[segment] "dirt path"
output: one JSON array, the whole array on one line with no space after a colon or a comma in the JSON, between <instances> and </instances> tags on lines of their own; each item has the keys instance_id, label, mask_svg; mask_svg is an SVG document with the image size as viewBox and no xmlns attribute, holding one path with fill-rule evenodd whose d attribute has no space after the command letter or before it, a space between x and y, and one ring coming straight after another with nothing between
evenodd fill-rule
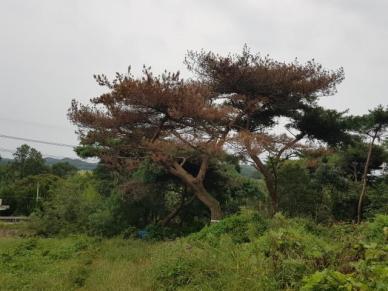
<instances>
[{"instance_id":1,"label":"dirt path","mask_svg":"<svg viewBox=\"0 0 388 291\"><path fill-rule=\"evenodd\" d=\"M26 226L25 222L12 223L8 222L6 223L0 222L0 238L5 237L17 237L22 235L31 233L31 231L28 231Z\"/></svg>"},{"instance_id":2,"label":"dirt path","mask_svg":"<svg viewBox=\"0 0 388 291\"><path fill-rule=\"evenodd\" d=\"M21 232L20 231L16 229L4 229L0 228L0 238L5 237L14 237L19 235L17 234Z\"/></svg>"}]
</instances>

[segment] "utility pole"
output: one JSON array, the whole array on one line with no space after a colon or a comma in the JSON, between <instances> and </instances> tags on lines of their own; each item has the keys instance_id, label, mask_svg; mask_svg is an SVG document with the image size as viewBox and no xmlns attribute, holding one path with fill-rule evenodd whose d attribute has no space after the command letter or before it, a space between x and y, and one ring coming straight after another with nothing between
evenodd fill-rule
<instances>
[{"instance_id":1,"label":"utility pole","mask_svg":"<svg viewBox=\"0 0 388 291\"><path fill-rule=\"evenodd\" d=\"M36 198L36 202L38 202L39 198L39 193L40 187L39 182L38 180L37 185Z\"/></svg>"}]
</instances>

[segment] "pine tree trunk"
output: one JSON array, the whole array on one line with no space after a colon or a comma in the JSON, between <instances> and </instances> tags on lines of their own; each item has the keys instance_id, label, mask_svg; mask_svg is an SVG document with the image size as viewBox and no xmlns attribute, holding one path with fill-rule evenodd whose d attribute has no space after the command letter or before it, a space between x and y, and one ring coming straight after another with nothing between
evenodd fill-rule
<instances>
[{"instance_id":1,"label":"pine tree trunk","mask_svg":"<svg viewBox=\"0 0 388 291\"><path fill-rule=\"evenodd\" d=\"M272 174L266 167L263 163L257 156L252 154L251 157L255 164L257 169L263 175L266 186L271 200L272 211L272 215L274 215L278 210L278 196L276 184L275 180Z\"/></svg>"},{"instance_id":2,"label":"pine tree trunk","mask_svg":"<svg viewBox=\"0 0 388 291\"><path fill-rule=\"evenodd\" d=\"M267 172L264 175L264 172L261 172L263 175L266 186L271 200L272 211L272 215L274 215L278 210L278 195L276 187L275 181L272 176L271 173Z\"/></svg>"},{"instance_id":3,"label":"pine tree trunk","mask_svg":"<svg viewBox=\"0 0 388 291\"><path fill-rule=\"evenodd\" d=\"M274 215L278 210L278 194L276 188L275 190L275 185L274 185L266 179L266 184L271 198L272 210L272 215Z\"/></svg>"},{"instance_id":4,"label":"pine tree trunk","mask_svg":"<svg viewBox=\"0 0 388 291\"><path fill-rule=\"evenodd\" d=\"M367 184L367 176L369 168L371 157L372 155L373 145L376 138L376 134L372 139L371 143L369 145L368 153L366 163L364 169L362 180L362 189L361 193L359 197L357 212L357 221L358 225L361 221L362 219L362 207L364 198L366 194Z\"/></svg>"},{"instance_id":5,"label":"pine tree trunk","mask_svg":"<svg viewBox=\"0 0 388 291\"><path fill-rule=\"evenodd\" d=\"M213 223L217 222L222 219L223 215L220 205L220 204L214 197L209 194L203 185L203 183L199 181L194 181L191 185L192 190L193 189L194 193L199 200L207 206L210 211L211 223Z\"/></svg>"},{"instance_id":6,"label":"pine tree trunk","mask_svg":"<svg viewBox=\"0 0 388 291\"><path fill-rule=\"evenodd\" d=\"M182 180L187 186L191 188L195 196L209 209L211 218L211 223L217 222L222 219L223 215L219 202L211 195L207 191L203 183L207 168L208 158L209 157L205 157L202 162L198 175L195 177L188 172L180 165L176 163L173 164L173 167L167 167L171 173Z\"/></svg>"}]
</instances>

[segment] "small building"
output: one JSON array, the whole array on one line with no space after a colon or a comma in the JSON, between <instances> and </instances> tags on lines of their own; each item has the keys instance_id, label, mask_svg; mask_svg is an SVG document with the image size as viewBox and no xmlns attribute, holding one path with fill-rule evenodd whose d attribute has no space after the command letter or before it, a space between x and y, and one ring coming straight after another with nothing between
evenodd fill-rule
<instances>
[{"instance_id":1,"label":"small building","mask_svg":"<svg viewBox=\"0 0 388 291\"><path fill-rule=\"evenodd\" d=\"M0 199L0 211L9 209L11 207L8 205L3 205L2 203L2 199Z\"/></svg>"}]
</instances>

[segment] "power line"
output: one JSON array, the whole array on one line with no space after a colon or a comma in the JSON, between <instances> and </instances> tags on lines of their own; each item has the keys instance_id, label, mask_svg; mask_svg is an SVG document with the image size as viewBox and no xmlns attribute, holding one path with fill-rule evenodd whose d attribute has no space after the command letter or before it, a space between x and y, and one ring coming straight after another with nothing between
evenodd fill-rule
<instances>
[{"instance_id":1,"label":"power line","mask_svg":"<svg viewBox=\"0 0 388 291\"><path fill-rule=\"evenodd\" d=\"M44 144L57 146L61 147L65 147L72 148L76 147L75 145L71 145L62 143L58 143L46 141L34 139L26 138L22 137L18 137L1 134L0 133L0 138L3 138L16 140L30 142Z\"/></svg>"},{"instance_id":2,"label":"power line","mask_svg":"<svg viewBox=\"0 0 388 291\"><path fill-rule=\"evenodd\" d=\"M7 149L5 148L1 148L0 146L0 152L5 152L14 154L13 153L16 151L14 150Z\"/></svg>"},{"instance_id":3,"label":"power line","mask_svg":"<svg viewBox=\"0 0 388 291\"><path fill-rule=\"evenodd\" d=\"M10 118L0 117L0 121L5 121L9 123L17 123L26 124L32 126L38 127L62 129L66 129L68 130L69 128L64 126L49 124L32 121L21 120L17 119Z\"/></svg>"},{"instance_id":4,"label":"power line","mask_svg":"<svg viewBox=\"0 0 388 291\"><path fill-rule=\"evenodd\" d=\"M32 139L12 136L0 134L0 138L4 138L22 141L51 145L62 147L65 147L74 149L77 146L67 144L51 142L47 141ZM65 158L72 159L78 159L83 161L88 162L87 159L81 159L76 157L58 156L49 154L41 153L43 157L49 157L57 159L67 159ZM7 149L7 148L0 147L0 152L4 152L12 154L16 152L16 150Z\"/></svg>"},{"instance_id":5,"label":"power line","mask_svg":"<svg viewBox=\"0 0 388 291\"><path fill-rule=\"evenodd\" d=\"M43 157L46 158L62 159L76 159L81 160L87 162L89 162L84 159L76 157L59 156L48 154L42 153L40 152ZM4 152L13 154L14 152L15 154L16 150L17 149L13 150L1 147L0 148L0 152Z\"/></svg>"},{"instance_id":6,"label":"power line","mask_svg":"<svg viewBox=\"0 0 388 291\"><path fill-rule=\"evenodd\" d=\"M41 153L43 157L49 157L59 159L60 159L68 158L73 159L69 157L58 156L47 154ZM0 147L0 152L12 153L12 154L16 152L16 149L14 150L9 149Z\"/></svg>"}]
</instances>

